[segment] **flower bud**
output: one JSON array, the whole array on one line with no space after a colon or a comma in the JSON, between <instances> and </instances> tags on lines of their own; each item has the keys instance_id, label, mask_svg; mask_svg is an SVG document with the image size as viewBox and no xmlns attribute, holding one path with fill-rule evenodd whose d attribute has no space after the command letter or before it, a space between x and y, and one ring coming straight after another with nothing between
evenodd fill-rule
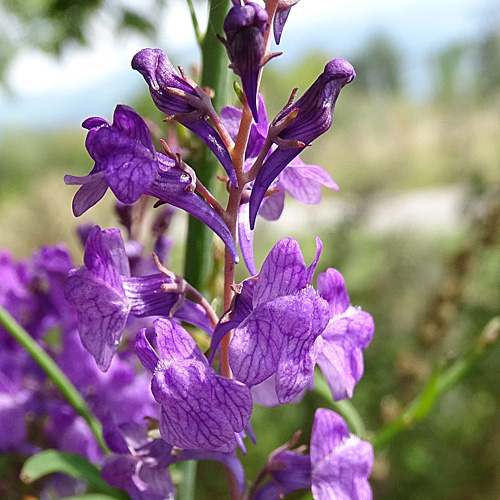
<instances>
[{"instance_id":1,"label":"flower bud","mask_svg":"<svg viewBox=\"0 0 500 500\"><path fill-rule=\"evenodd\" d=\"M222 40L226 47L231 63L230 67L236 75L240 76L245 94L254 119L258 121L257 107L256 102L259 73L263 57L265 53L264 35L268 18L266 10L255 3L250 2L244 5L235 5L229 12L224 22L224 31L227 38Z\"/></svg>"}]
</instances>

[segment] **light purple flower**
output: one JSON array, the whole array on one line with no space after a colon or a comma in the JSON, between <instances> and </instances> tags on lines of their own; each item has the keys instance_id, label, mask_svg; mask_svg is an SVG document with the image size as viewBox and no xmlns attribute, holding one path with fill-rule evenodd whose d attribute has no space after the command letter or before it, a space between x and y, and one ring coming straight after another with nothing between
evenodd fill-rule
<instances>
[{"instance_id":1,"label":"light purple flower","mask_svg":"<svg viewBox=\"0 0 500 500\"><path fill-rule=\"evenodd\" d=\"M371 444L350 434L344 420L333 411L319 408L316 412L312 431L310 452L312 471L312 493L315 500L343 499L350 500L372 500L372 493L368 480L373 464L373 450Z\"/></svg>"},{"instance_id":2,"label":"light purple flower","mask_svg":"<svg viewBox=\"0 0 500 500\"><path fill-rule=\"evenodd\" d=\"M273 181L279 174L305 147L297 146L297 143L309 144L329 129L332 123L335 104L341 89L355 78L355 73L352 65L343 59L336 58L329 62L325 67L324 71L298 101L279 113L273 121L271 128L275 127L278 131L275 141L278 146L264 162L255 180L250 200L250 228L254 227L256 217L263 198ZM294 119L289 116L292 112L297 114Z\"/></svg>"},{"instance_id":3,"label":"light purple flower","mask_svg":"<svg viewBox=\"0 0 500 500\"><path fill-rule=\"evenodd\" d=\"M207 115L206 104L198 92L202 89L194 88L192 84L179 75L164 52L159 49L146 48L137 53L132 60L132 68L138 71L144 78L149 87L152 98L156 106L167 115L175 117L177 121L197 135L210 149L219 160L229 177L233 185L237 185L236 176L230 155L218 133L206 120ZM184 93L186 97L172 94L167 88L176 89ZM198 100L200 104L195 104Z\"/></svg>"},{"instance_id":4,"label":"light purple flower","mask_svg":"<svg viewBox=\"0 0 500 500\"><path fill-rule=\"evenodd\" d=\"M150 134L145 121L129 106L118 105L115 110L113 124L109 124L104 119L95 117L87 119L82 125L89 130L86 141L86 147L95 162L93 169L87 176L80 177L66 175L64 179L67 185L81 185L73 200L73 213L78 217L99 201L104 195L109 186L119 202L130 204L136 202L140 196L147 194L181 209L194 216L214 231L222 240L228 248L234 260L238 261L236 245L226 224L213 208L194 192L196 180L188 170L182 168L178 161L154 150Z\"/></svg>"},{"instance_id":5,"label":"light purple flower","mask_svg":"<svg viewBox=\"0 0 500 500\"><path fill-rule=\"evenodd\" d=\"M311 488L314 500L372 500L372 493L368 480L373 464L373 450L371 444L349 433L348 429L343 419L331 410L319 408L316 412L313 425L310 447L310 455L302 455L303 449L290 450L285 447L272 453L267 467L272 479L259 490L255 496L255 500L276 500L293 491L300 489Z\"/></svg>"},{"instance_id":6,"label":"light purple flower","mask_svg":"<svg viewBox=\"0 0 500 500\"><path fill-rule=\"evenodd\" d=\"M372 339L374 328L374 323L371 316L357 307L351 305L343 277L337 270L330 268L326 272L319 275L317 281L318 293L329 303L330 313L330 321L320 337L316 340L316 347L319 353L317 358L317 362L330 388L334 400L338 401L347 398L352 398L354 387L363 374L363 356L362 352L368 345Z\"/></svg>"},{"instance_id":7,"label":"light purple flower","mask_svg":"<svg viewBox=\"0 0 500 500\"><path fill-rule=\"evenodd\" d=\"M153 396L162 407L161 414L160 429L162 437L170 444L181 448L228 452L234 451L237 445L236 433L241 432L247 426L252 410L252 399L248 387L236 380L222 377L216 374L191 336L181 327L166 319L159 319L154 322L159 357L153 349L146 336L146 328L138 333L136 340L136 351L141 362L153 376L152 387Z\"/></svg>"},{"instance_id":8,"label":"light purple flower","mask_svg":"<svg viewBox=\"0 0 500 500\"><path fill-rule=\"evenodd\" d=\"M168 315L179 299L179 294L162 292L160 287L173 281L162 273L131 279L123 241L118 229L102 230L96 225L89 234L84 255L84 267L72 271L66 280L65 295L78 314L78 329L83 346L94 356L97 364L103 371L107 370L126 325L129 316L138 318L161 315ZM210 331L210 326L205 313L198 305L186 300L184 304L174 315L178 318Z\"/></svg>"},{"instance_id":9,"label":"light purple flower","mask_svg":"<svg viewBox=\"0 0 500 500\"><path fill-rule=\"evenodd\" d=\"M224 30L227 39L220 38L226 47L231 63L230 67L236 75L241 77L243 88L250 108L255 121L259 122L256 100L259 74L265 52L264 35L268 19L268 15L265 9L252 1L242 5L233 1L234 5L230 10L224 21Z\"/></svg>"},{"instance_id":10,"label":"light purple flower","mask_svg":"<svg viewBox=\"0 0 500 500\"><path fill-rule=\"evenodd\" d=\"M290 402L306 388L312 376L316 360L315 341L321 335L329 320L328 304L310 285L321 250L321 243L318 237L316 255L312 264L307 268L297 241L292 239L284 239L278 242L271 251L262 266L259 276L247 279L242 283L240 292L236 297L232 307L222 318L214 333L212 344L214 352L223 336L230 330L234 328L234 335L229 347L229 361L235 377L250 387L258 385L270 377L275 375L275 390L278 403Z\"/></svg>"}]
</instances>

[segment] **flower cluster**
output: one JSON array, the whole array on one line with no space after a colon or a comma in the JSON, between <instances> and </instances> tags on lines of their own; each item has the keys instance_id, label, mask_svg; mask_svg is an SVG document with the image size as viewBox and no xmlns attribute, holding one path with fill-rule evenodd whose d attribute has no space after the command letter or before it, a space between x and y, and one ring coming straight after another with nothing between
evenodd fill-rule
<instances>
[{"instance_id":1,"label":"flower cluster","mask_svg":"<svg viewBox=\"0 0 500 500\"><path fill-rule=\"evenodd\" d=\"M0 423L19 420L19 411L51 415L46 431L60 449L77 451L102 465L102 476L109 484L126 490L133 500L173 499L176 491L168 467L181 460L214 460L222 463L237 481L230 491L231 498L277 499L296 489L311 488L315 500L336 498L362 500L372 498L368 480L374 458L371 445L350 434L340 415L320 408L315 417L309 456L287 445L271 454L260 478L248 489L237 451L246 452L245 436L256 442L250 423L254 405L274 406L300 402L307 391L314 389L315 366L322 372L335 401L350 398L363 373L363 351L371 341L374 325L371 316L351 303L341 272L330 267L314 279L323 245L318 236L313 261L307 265L296 239L286 238L276 242L258 271L253 254L254 229L257 215L277 221L283 212L285 192L304 204L319 204L322 186L337 191L338 186L322 167L304 164L298 154L331 127L336 103L342 88L355 78L354 68L344 59L334 58L297 101L293 99L269 122L264 99L258 90L262 68L273 56L269 51L271 29L278 44L286 20L297 0L268 1L265 9L256 2L233 0L218 39L226 48L231 70L242 80L241 109L227 106L218 113L212 105L210 90L197 85L183 69L176 70L162 50L147 48L134 55L131 66L144 77L155 105L171 121L175 121L208 146L226 173L227 208L199 180L193 168L183 161L176 145L162 141L158 152L146 121L133 109L122 104L116 107L112 122L95 116L84 121L86 147L95 165L87 176L65 175L66 184L80 186L73 200L73 213L78 217L96 204L110 188L117 201L117 212L128 236L124 239L119 228L82 227L80 234L85 247L82 267L74 268L64 248L45 249L28 264L14 263L7 253L0 256L0 301L43 346L47 332L56 328L62 332L62 350L52 356L87 399L104 426L104 437L113 454L103 457L92 438L80 432L78 417L62 404L51 400L49 409L37 406L43 378L25 355L2 334L4 355L0 369L2 400ZM170 244L165 233L175 208L194 216L221 239L226 249L223 313L219 319L209 299L165 265ZM20 446L26 438L24 426L18 424L10 435L0 437L1 449ZM234 268L240 253L251 275L241 283L234 283ZM153 258L143 255L148 246L138 235L146 233L153 239ZM156 218L147 231L149 199L155 198ZM26 383L26 373L37 383Z\"/></svg>"}]
</instances>

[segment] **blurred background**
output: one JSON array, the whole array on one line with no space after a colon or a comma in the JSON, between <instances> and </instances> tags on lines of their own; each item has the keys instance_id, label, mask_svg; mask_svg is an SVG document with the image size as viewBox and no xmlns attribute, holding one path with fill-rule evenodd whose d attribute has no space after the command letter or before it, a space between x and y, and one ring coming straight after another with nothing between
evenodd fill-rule
<instances>
[{"instance_id":1,"label":"blurred background","mask_svg":"<svg viewBox=\"0 0 500 500\"><path fill-rule=\"evenodd\" d=\"M304 0L292 9L279 49L284 54L267 65L262 86L270 118L282 108L294 86L303 92L332 57L344 57L354 64L358 78L341 92L332 129L301 156L307 162L323 166L340 186L340 192L324 192L322 205L308 208L287 198L283 218L275 223L258 220L258 265L279 237L295 236L310 261L317 233L325 243L319 271L332 266L343 272L353 302L373 314L377 328L373 342L365 353L365 374L352 399L369 432L375 432L401 414L436 370L469 352L487 323L500 312L500 6L496 0ZM198 56L186 5L181 1L147 0L138 5L129 0L0 0L0 247L8 247L17 258L28 257L36 246L63 241L69 245L79 263L81 254L74 228L83 221L94 221L104 227L115 226L110 197L76 221L70 213L74 188L63 185L63 174L86 175L93 165L84 148L85 132L79 124L90 115L111 119L115 104L128 103L161 126L162 115L151 104L141 76L129 68L132 55L145 46L162 47L173 61L194 73ZM441 397L426 419L395 437L377 453L372 482L375 499L499 500L500 492L500 351L498 346L458 385ZM309 436L314 408L328 404L312 392L303 405L283 407L279 429L268 424L276 419L273 409L258 409L253 423L260 443L243 461L252 479L271 450L287 442L298 427ZM211 485L205 485L198 498L220 498L224 488L217 480L219 469L214 466ZM177 246L171 268L181 265L182 245ZM206 19L205 2L197 2L201 23ZM182 217L175 229L182 236L184 228ZM213 467L203 462L202 471Z\"/></svg>"}]
</instances>

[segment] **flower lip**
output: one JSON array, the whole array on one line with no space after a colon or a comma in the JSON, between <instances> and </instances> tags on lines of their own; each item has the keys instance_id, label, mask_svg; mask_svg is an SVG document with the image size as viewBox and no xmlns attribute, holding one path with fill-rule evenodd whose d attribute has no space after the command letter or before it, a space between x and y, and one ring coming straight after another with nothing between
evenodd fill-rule
<instances>
[{"instance_id":1,"label":"flower lip","mask_svg":"<svg viewBox=\"0 0 500 500\"><path fill-rule=\"evenodd\" d=\"M324 73L327 77L331 77L333 79L339 79L344 78L348 80L344 84L350 83L355 79L356 75L354 68L349 62L344 59L340 58L336 58L327 63L324 69Z\"/></svg>"}]
</instances>

